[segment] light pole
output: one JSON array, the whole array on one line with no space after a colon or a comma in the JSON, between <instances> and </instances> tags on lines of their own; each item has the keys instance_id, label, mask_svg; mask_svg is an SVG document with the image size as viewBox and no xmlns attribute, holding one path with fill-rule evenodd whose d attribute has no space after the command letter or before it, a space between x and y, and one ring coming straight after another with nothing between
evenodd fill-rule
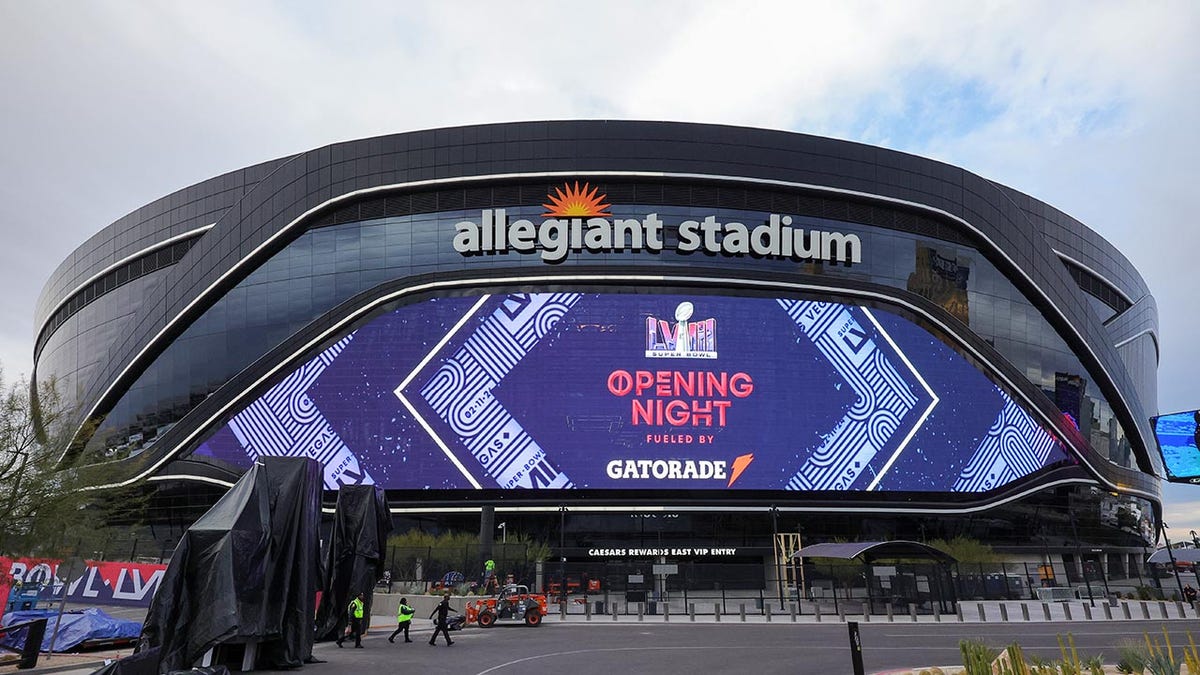
<instances>
[{"instance_id":1,"label":"light pole","mask_svg":"<svg viewBox=\"0 0 1200 675\"><path fill-rule=\"evenodd\" d=\"M564 609L566 605L566 593L565 564L566 560L565 551L565 515L568 508L564 505L560 505L560 546L559 550L560 560L560 603Z\"/></svg>"},{"instance_id":2,"label":"light pole","mask_svg":"<svg viewBox=\"0 0 1200 675\"><path fill-rule=\"evenodd\" d=\"M507 533L506 522L502 522L496 526L498 530L499 528L502 532L502 544L506 544L506 539Z\"/></svg>"},{"instance_id":3,"label":"light pole","mask_svg":"<svg viewBox=\"0 0 1200 675\"><path fill-rule=\"evenodd\" d=\"M1176 579L1181 601L1185 597L1182 583L1180 579L1178 569L1169 538L1167 534L1167 525L1165 521L1160 521L1160 526L1163 539L1166 545L1166 549L1169 557L1172 571Z\"/></svg>"},{"instance_id":4,"label":"light pole","mask_svg":"<svg viewBox=\"0 0 1200 675\"><path fill-rule=\"evenodd\" d=\"M778 507L771 504L770 511L772 517L773 545L773 550L775 553L775 573L776 577L778 598L782 607L784 601L783 590L782 567L782 562L780 557L781 549L779 542L778 527Z\"/></svg>"},{"instance_id":5,"label":"light pole","mask_svg":"<svg viewBox=\"0 0 1200 675\"><path fill-rule=\"evenodd\" d=\"M1086 564L1084 560L1073 508L1068 507L1075 543L1076 554L1088 593L1091 606L1095 608L1095 603Z\"/></svg>"}]
</instances>

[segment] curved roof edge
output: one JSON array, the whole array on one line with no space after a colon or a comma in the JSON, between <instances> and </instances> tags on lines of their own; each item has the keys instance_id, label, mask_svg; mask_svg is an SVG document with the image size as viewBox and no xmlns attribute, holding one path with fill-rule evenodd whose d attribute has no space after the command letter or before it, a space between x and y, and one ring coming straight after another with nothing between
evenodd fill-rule
<instances>
[{"instance_id":1,"label":"curved roof edge","mask_svg":"<svg viewBox=\"0 0 1200 675\"><path fill-rule=\"evenodd\" d=\"M927 558L946 563L958 562L953 556L943 551L919 542L903 540L894 541L872 542L821 543L804 547L792 555L792 558L809 558L818 557L844 559L862 558L867 563L882 559L899 558Z\"/></svg>"}]
</instances>

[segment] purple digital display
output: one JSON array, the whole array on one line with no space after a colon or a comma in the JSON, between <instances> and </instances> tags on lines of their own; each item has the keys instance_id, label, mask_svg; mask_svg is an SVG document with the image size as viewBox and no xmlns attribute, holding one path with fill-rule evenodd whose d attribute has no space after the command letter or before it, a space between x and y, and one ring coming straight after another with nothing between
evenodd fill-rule
<instances>
[{"instance_id":1,"label":"purple digital display","mask_svg":"<svg viewBox=\"0 0 1200 675\"><path fill-rule=\"evenodd\" d=\"M616 293L533 293L432 299L400 308L367 323L303 365L244 408L195 450L196 454L245 468L259 455L308 456L324 463L326 487L365 482L403 490L524 489L893 491L982 493L1069 459L1062 443L959 354L921 327L889 311L836 303L782 298Z\"/></svg>"}]
</instances>

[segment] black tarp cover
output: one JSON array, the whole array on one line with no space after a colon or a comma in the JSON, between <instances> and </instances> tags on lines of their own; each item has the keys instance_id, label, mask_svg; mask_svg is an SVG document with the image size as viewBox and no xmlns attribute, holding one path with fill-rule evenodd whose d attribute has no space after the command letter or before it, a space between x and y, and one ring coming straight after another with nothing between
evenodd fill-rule
<instances>
[{"instance_id":1,"label":"black tarp cover","mask_svg":"<svg viewBox=\"0 0 1200 675\"><path fill-rule=\"evenodd\" d=\"M319 537L321 466L314 459L263 457L215 505L188 529L175 551L149 609L137 651L159 648L159 673L189 668L212 646L228 642L259 641L259 666L296 667L312 655L312 622L315 594L321 580Z\"/></svg>"},{"instance_id":2,"label":"black tarp cover","mask_svg":"<svg viewBox=\"0 0 1200 675\"><path fill-rule=\"evenodd\" d=\"M383 490L373 486L344 486L339 489L331 535L326 550L326 576L317 616L317 639L332 640L342 634L347 624L346 608L352 598L360 592L365 596L365 616L370 617L372 592L376 582L382 575L387 537L392 528L390 515Z\"/></svg>"}]
</instances>

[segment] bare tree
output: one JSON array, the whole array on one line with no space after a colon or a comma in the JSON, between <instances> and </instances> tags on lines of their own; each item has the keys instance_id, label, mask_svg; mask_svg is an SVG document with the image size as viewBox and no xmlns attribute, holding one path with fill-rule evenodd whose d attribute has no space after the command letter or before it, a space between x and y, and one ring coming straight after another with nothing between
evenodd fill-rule
<instances>
[{"instance_id":1,"label":"bare tree","mask_svg":"<svg viewBox=\"0 0 1200 675\"><path fill-rule=\"evenodd\" d=\"M93 550L114 534L107 526L115 509L139 509L142 505L138 490L92 490L90 486L119 473L119 466L62 467L57 463L71 430L65 428L69 410L55 380L49 379L38 383L36 400L28 381L24 377L8 385L0 369L0 554L37 555L73 555L83 550Z\"/></svg>"}]
</instances>

